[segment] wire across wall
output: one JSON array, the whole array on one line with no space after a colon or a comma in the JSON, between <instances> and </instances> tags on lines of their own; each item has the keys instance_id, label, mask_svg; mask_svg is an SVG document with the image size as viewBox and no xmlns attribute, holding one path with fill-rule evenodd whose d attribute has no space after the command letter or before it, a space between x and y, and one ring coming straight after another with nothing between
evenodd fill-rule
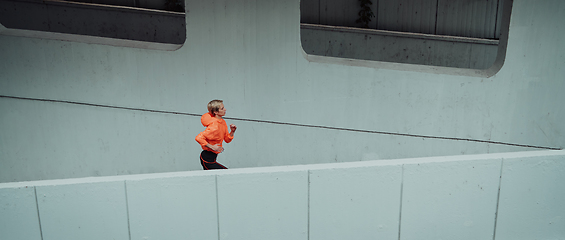
<instances>
[{"instance_id":1,"label":"wire across wall","mask_svg":"<svg viewBox=\"0 0 565 240\"><path fill-rule=\"evenodd\" d=\"M304 124L284 122L264 120L250 119L244 118L224 117L224 119L246 122L251 122L299 127L325 129L332 130L353 132L397 136L419 138L458 141L462 141L482 143L519 147L552 150L563 150L562 148L512 143L496 141L467 138L461 138L440 136L424 135L417 134L399 133L382 131L368 130L348 128L325 126L308 124ZM183 115L186 116L200 117L201 114L181 112L138 108L88 103L72 101L47 99L33 98L0 95L0 98L16 99L21 100L36 101L67 104L78 105L93 107L107 108L124 110L156 113L165 114Z\"/></svg>"}]
</instances>

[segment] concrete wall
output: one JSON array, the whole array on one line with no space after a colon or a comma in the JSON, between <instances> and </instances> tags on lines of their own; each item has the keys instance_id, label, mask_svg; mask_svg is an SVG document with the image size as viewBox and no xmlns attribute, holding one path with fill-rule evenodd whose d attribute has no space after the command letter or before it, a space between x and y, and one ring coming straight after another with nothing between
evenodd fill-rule
<instances>
[{"instance_id":1,"label":"concrete wall","mask_svg":"<svg viewBox=\"0 0 565 240\"><path fill-rule=\"evenodd\" d=\"M12 183L0 183L0 231L5 239L208 239L312 239L466 239L470 240L483 239L562 239L565 235L565 205L565 189L560 185L565 179L565 151L536 151L529 152L358 162L213 171L201 171Z\"/></svg>"},{"instance_id":2,"label":"concrete wall","mask_svg":"<svg viewBox=\"0 0 565 240\"><path fill-rule=\"evenodd\" d=\"M234 140L219 157L219 161L232 168L357 161L536 150L528 147L464 140L470 139L558 148L565 147L564 77L565 73L563 40L565 36L565 3L557 0L530 1L514 0L505 62L499 72L488 78L469 70L367 61L354 61L312 56L304 53L300 44L300 1L261 0L197 1L188 0L186 4L188 13L186 18L187 38L184 46L173 52L24 37L0 36L0 156L0 182L194 170L201 169L198 159L200 148L193 137L204 129L196 116L132 110L140 109L199 114L206 112L206 102L216 98L225 100L228 117L407 134L413 135L388 135L274 124L227 119L239 127ZM14 97L87 103L91 105L20 99ZM449 139L418 137L414 135L445 137ZM103 106L126 107L131 109L108 108Z\"/></svg>"}]
</instances>

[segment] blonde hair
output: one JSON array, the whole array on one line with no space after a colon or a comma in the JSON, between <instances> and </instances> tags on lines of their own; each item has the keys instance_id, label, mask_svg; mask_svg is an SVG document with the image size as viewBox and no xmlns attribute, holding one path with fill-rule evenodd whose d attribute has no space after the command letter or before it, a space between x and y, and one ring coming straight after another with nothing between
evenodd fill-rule
<instances>
[{"instance_id":1,"label":"blonde hair","mask_svg":"<svg viewBox=\"0 0 565 240\"><path fill-rule=\"evenodd\" d=\"M209 102L207 106L209 113L213 116L215 116L215 112L219 111L220 108L223 103L223 101L221 100L213 100Z\"/></svg>"}]
</instances>

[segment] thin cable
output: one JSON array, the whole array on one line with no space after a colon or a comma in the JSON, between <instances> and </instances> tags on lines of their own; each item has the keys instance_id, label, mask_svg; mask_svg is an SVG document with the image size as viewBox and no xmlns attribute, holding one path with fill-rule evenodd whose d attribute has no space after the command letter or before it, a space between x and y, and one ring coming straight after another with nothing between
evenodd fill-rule
<instances>
[{"instance_id":1,"label":"thin cable","mask_svg":"<svg viewBox=\"0 0 565 240\"><path fill-rule=\"evenodd\" d=\"M485 143L529 148L533 148L551 150L564 150L559 148L521 144L510 143L495 141L464 138L447 137L424 135L412 134L388 132L381 131L365 130L346 128L322 126L318 125L301 124L293 123L251 119L227 117L223 117L226 119L238 121L253 122L301 127L316 128L334 130L354 132L388 135L409 137L435 139L457 141L463 141ZM147 112L169 114L192 116L200 117L201 114L186 113L180 112L156 110L137 108L116 106L97 104L60 100L45 99L33 98L19 97L0 95L0 98L8 98L22 100L38 101L79 105L126 110Z\"/></svg>"},{"instance_id":2,"label":"thin cable","mask_svg":"<svg viewBox=\"0 0 565 240\"><path fill-rule=\"evenodd\" d=\"M530 145L509 143L495 141L464 138L445 137L437 136L422 135L412 134L398 133L378 131L367 130L363 130L347 128L332 127L313 125L301 124L278 122L273 121L257 120L236 118L224 117L226 119L255 122L284 125L296 126L303 127L318 128L336 130L356 132L369 133L377 134L390 135L421 138L438 139L444 140L465 141L485 143L505 145L521 147L536 148L540 149L557 150L563 150L560 148L556 148Z\"/></svg>"},{"instance_id":3,"label":"thin cable","mask_svg":"<svg viewBox=\"0 0 565 240\"><path fill-rule=\"evenodd\" d=\"M196 116L200 117L202 115L200 114L195 114L178 112L158 110L154 110L138 108L127 107L96 104L70 101L60 100L45 99L33 98L19 97L0 95L0 98L8 98L22 100L38 101L58 103L62 103L78 105L82 105L96 107L108 108L125 110L140 111L158 113L170 114L185 115L192 116Z\"/></svg>"}]
</instances>

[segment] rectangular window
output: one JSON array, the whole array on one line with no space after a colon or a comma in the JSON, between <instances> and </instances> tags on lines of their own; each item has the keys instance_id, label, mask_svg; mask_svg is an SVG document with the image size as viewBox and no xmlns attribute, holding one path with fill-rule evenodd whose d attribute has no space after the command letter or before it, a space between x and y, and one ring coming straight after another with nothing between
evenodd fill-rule
<instances>
[{"instance_id":1,"label":"rectangular window","mask_svg":"<svg viewBox=\"0 0 565 240\"><path fill-rule=\"evenodd\" d=\"M301 43L306 54L338 58L400 63L480 70L491 69L488 74L492 74L492 68L500 68L504 58L507 33L512 0L359 0L355 1L339 0L301 0Z\"/></svg>"},{"instance_id":2,"label":"rectangular window","mask_svg":"<svg viewBox=\"0 0 565 240\"><path fill-rule=\"evenodd\" d=\"M131 47L136 47L166 50L175 50L181 47L186 38L185 15L177 5L166 5L163 1L163 10L170 6L173 11L146 9L128 6L120 6L63 1L31 1L1 0L0 5L0 23L4 27L0 29L0 34L43 38Z\"/></svg>"}]
</instances>

